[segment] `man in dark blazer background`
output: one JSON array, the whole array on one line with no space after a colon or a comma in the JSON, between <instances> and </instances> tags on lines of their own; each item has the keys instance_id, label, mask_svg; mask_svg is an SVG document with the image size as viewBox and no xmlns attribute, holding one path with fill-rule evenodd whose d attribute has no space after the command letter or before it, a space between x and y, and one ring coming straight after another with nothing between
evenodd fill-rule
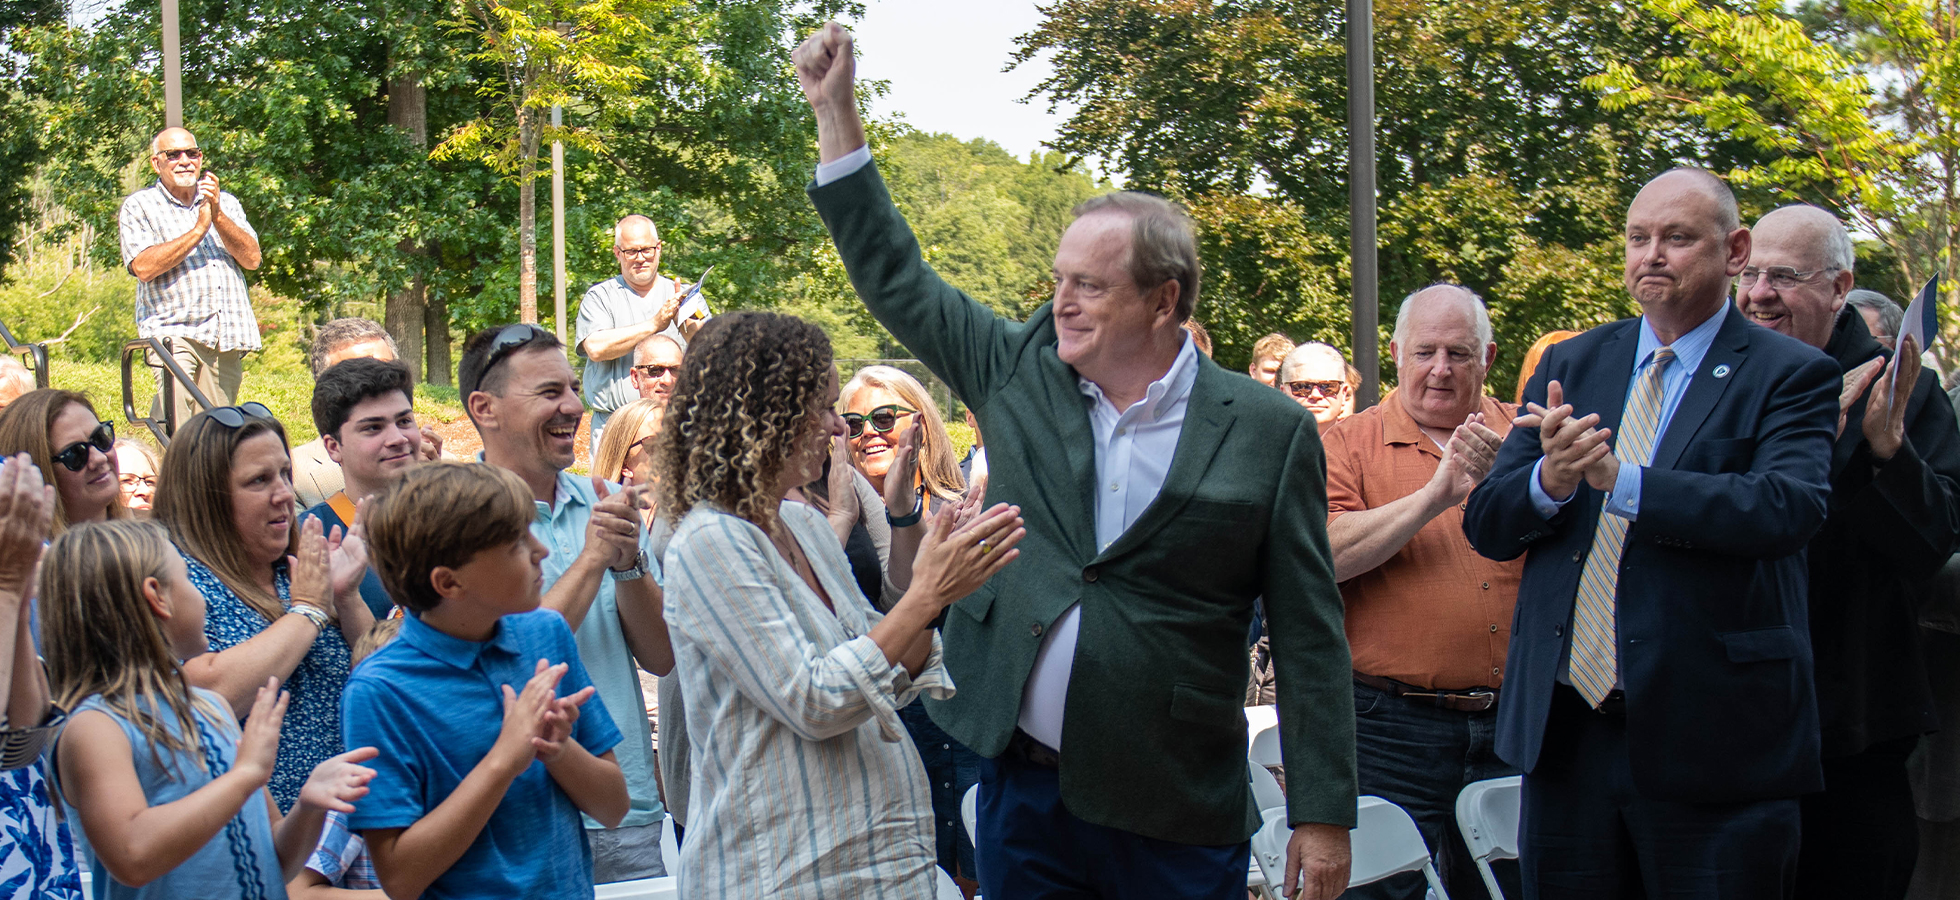
<instances>
[{"instance_id":1,"label":"man in dark blazer background","mask_svg":"<svg viewBox=\"0 0 1960 900\"><path fill-rule=\"evenodd\" d=\"M1799 898L1898 900L1906 895L1920 843L1906 761L1921 736L1939 726L1914 606L1952 553L1960 526L1955 504L1960 482L1960 430L1935 374L1921 369L1916 345L1892 355L1867 330L1866 319L1845 302L1855 281L1853 241L1838 217L1818 207L1793 204L1767 213L1752 229L1752 258L1737 283L1736 306L1753 321L1821 349L1836 362L1845 383L1831 473L1829 517L1808 547L1809 610L1821 723L1824 790L1802 798L1803 843L1798 866Z\"/></svg>"},{"instance_id":2,"label":"man in dark blazer background","mask_svg":"<svg viewBox=\"0 0 1960 900\"><path fill-rule=\"evenodd\" d=\"M1728 303L1730 281L1749 263L1751 242L1727 185L1708 172L1680 168L1660 175L1641 190L1627 212L1624 279L1643 316L1599 327L1549 349L1526 387L1527 405L1488 476L1469 497L1463 529L1476 550L1496 560L1526 556L1500 709L1497 753L1526 772L1520 835L1527 898L1778 898L1792 896L1799 837L1799 795L1820 788L1819 729L1807 622L1804 547L1825 519L1839 384L1838 367L1813 347L1752 324Z\"/></svg>"},{"instance_id":3,"label":"man in dark blazer background","mask_svg":"<svg viewBox=\"0 0 1960 900\"><path fill-rule=\"evenodd\" d=\"M1276 669L1291 840L1283 895L1331 900L1347 886L1349 830L1356 815L1351 668L1327 541L1324 470L1316 424L1283 394L1221 369L1196 350L1183 328L1198 298L1199 266L1189 220L1162 198L1116 193L1084 203L1055 253L1055 298L1021 323L1000 317L935 276L872 164L857 111L850 36L830 22L794 52L797 72L817 119L820 163L811 193L860 296L871 312L973 410L989 442L989 498L1018 505L1029 529L1016 564L949 610L944 628L945 661L958 694L928 708L938 724L984 757L975 837L982 894L999 898L1244 898L1248 839L1260 822L1250 790L1242 699L1248 673L1245 643L1254 599L1263 595Z\"/></svg>"}]
</instances>

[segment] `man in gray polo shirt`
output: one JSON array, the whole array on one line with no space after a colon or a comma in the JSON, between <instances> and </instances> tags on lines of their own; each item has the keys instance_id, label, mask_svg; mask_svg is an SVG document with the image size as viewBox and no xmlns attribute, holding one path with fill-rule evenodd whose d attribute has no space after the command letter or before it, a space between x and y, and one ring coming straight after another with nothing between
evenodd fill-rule
<instances>
[{"instance_id":1,"label":"man in gray polo shirt","mask_svg":"<svg viewBox=\"0 0 1960 900\"><path fill-rule=\"evenodd\" d=\"M262 346L242 271L259 267L262 258L257 237L236 198L221 190L217 176L203 170L204 157L193 134L174 126L157 134L151 143L150 164L159 181L126 197L119 213L120 248L126 268L137 280L135 311L139 336L171 339L172 356L214 405L230 405L242 380L242 355ZM175 401L176 421L182 422L199 410L180 390ZM162 361L152 359L162 379ZM160 400L151 415L162 413Z\"/></svg>"},{"instance_id":2,"label":"man in gray polo shirt","mask_svg":"<svg viewBox=\"0 0 1960 900\"><path fill-rule=\"evenodd\" d=\"M576 351L587 361L582 375L585 402L591 416L591 446L596 452L605 423L614 410L640 397L630 378L634 347L653 334L667 334L683 349L687 344L676 320L686 287L658 274L662 245L655 224L646 216L634 214L624 217L615 225L613 253L620 266L620 275L593 285L582 298L576 323Z\"/></svg>"}]
</instances>

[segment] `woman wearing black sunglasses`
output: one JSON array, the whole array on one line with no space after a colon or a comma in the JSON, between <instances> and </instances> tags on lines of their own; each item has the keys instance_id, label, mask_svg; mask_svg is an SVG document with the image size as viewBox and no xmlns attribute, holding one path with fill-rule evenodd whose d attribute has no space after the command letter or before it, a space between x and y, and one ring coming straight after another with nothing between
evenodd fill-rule
<instances>
[{"instance_id":1,"label":"woman wearing black sunglasses","mask_svg":"<svg viewBox=\"0 0 1960 900\"><path fill-rule=\"evenodd\" d=\"M118 467L111 452L116 436L112 424L100 420L87 396L72 391L44 389L26 393L0 413L0 455L29 454L40 469L44 480L56 487L56 500L50 537L62 534L70 525L129 516L121 503Z\"/></svg>"}]
</instances>

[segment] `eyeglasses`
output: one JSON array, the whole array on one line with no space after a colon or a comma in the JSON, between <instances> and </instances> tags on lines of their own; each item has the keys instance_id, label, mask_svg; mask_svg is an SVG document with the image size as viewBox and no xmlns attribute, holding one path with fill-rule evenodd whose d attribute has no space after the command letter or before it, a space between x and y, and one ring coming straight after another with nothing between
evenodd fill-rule
<instances>
[{"instance_id":1,"label":"eyeglasses","mask_svg":"<svg viewBox=\"0 0 1960 900\"><path fill-rule=\"evenodd\" d=\"M636 248L616 248L616 252L623 256L633 258L648 258L659 253L665 244L657 241L654 245Z\"/></svg>"},{"instance_id":2,"label":"eyeglasses","mask_svg":"<svg viewBox=\"0 0 1960 900\"><path fill-rule=\"evenodd\" d=\"M276 416L263 404L253 401L237 406L220 407L207 410L207 414L215 421L228 428L235 429L243 427L248 417L268 421L277 422Z\"/></svg>"},{"instance_id":3,"label":"eyeglasses","mask_svg":"<svg viewBox=\"0 0 1960 900\"><path fill-rule=\"evenodd\" d=\"M528 323L521 323L508 326L499 332L492 342L490 351L477 380L479 387L490 371L503 359L515 351L532 343L550 337L550 333L535 325Z\"/></svg>"},{"instance_id":4,"label":"eyeglasses","mask_svg":"<svg viewBox=\"0 0 1960 900\"><path fill-rule=\"evenodd\" d=\"M1839 271L1842 267L1830 266L1807 272L1802 272L1787 266L1775 266L1760 268L1751 266L1744 269L1737 279L1739 285L1746 288L1751 286L1760 279L1766 277L1771 287L1779 290L1792 288L1812 282L1819 274Z\"/></svg>"},{"instance_id":5,"label":"eyeglasses","mask_svg":"<svg viewBox=\"0 0 1960 900\"><path fill-rule=\"evenodd\" d=\"M115 432L112 422L100 422L85 440L73 443L52 455L52 461L61 465L72 472L81 472L90 462L90 448L102 451L106 455L112 450L115 439Z\"/></svg>"},{"instance_id":6,"label":"eyeglasses","mask_svg":"<svg viewBox=\"0 0 1960 900\"><path fill-rule=\"evenodd\" d=\"M159 151L157 155L162 157L167 161L174 162L182 159L199 160L204 157L200 149L194 147L185 149L178 149Z\"/></svg>"},{"instance_id":7,"label":"eyeglasses","mask_svg":"<svg viewBox=\"0 0 1960 900\"><path fill-rule=\"evenodd\" d=\"M1287 382L1284 387L1293 397L1304 399L1313 396L1316 392L1321 396L1330 398L1336 396L1348 386L1344 380L1331 380L1329 381L1301 381Z\"/></svg>"},{"instance_id":8,"label":"eyeglasses","mask_svg":"<svg viewBox=\"0 0 1960 900\"><path fill-rule=\"evenodd\" d=\"M148 476L139 475L132 473L119 474L119 484L125 488L133 488L140 487L154 489L157 484L157 479L154 475Z\"/></svg>"},{"instance_id":9,"label":"eyeglasses","mask_svg":"<svg viewBox=\"0 0 1960 900\"><path fill-rule=\"evenodd\" d=\"M847 413L843 416L849 437L858 437L862 435L867 422L876 433L887 434L896 428L901 417L913 415L916 411L893 404L875 408L868 414Z\"/></svg>"},{"instance_id":10,"label":"eyeglasses","mask_svg":"<svg viewBox=\"0 0 1960 900\"><path fill-rule=\"evenodd\" d=\"M652 379L662 378L670 374L677 374L681 367L677 365L648 365L631 366L631 370L639 373L644 377Z\"/></svg>"}]
</instances>

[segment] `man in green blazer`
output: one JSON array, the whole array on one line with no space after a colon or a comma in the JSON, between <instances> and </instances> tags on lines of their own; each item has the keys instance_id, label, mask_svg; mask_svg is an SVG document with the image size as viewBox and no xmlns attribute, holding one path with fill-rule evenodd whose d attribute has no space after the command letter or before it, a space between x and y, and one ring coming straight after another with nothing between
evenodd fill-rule
<instances>
[{"instance_id":1,"label":"man in green blazer","mask_svg":"<svg viewBox=\"0 0 1960 900\"><path fill-rule=\"evenodd\" d=\"M1345 889L1356 794L1350 661L1327 541L1323 459L1315 422L1284 395L1217 366L1193 348L1183 328L1198 297L1199 266L1189 222L1173 205L1146 194L1118 193L1085 203L1057 249L1055 299L1021 324L997 316L934 275L871 163L857 111L850 35L829 22L794 53L798 75L817 117L821 164L811 194L860 296L872 313L975 412L989 442L989 499L1020 505L1029 530L1016 563L951 608L944 627L945 661L959 689L954 698L928 707L935 721L985 758L975 840L981 892L989 897L1244 897L1248 839L1261 822L1248 782L1243 698L1252 603L1262 595L1274 655L1291 840L1283 895L1331 899Z\"/></svg>"}]
</instances>

